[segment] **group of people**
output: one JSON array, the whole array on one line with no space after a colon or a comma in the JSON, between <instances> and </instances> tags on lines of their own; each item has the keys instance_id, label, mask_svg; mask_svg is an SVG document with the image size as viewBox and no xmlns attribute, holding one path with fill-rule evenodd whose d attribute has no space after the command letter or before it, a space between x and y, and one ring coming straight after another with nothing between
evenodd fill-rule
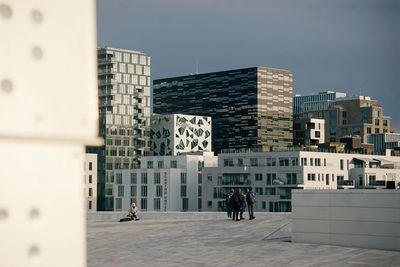
<instances>
[{"instance_id":1,"label":"group of people","mask_svg":"<svg viewBox=\"0 0 400 267\"><path fill-rule=\"evenodd\" d=\"M243 214L247 205L249 216L249 220L255 219L254 214L254 205L256 201L255 196L250 186L247 190L246 194L243 194L240 189L231 189L226 198L226 204L227 216L233 220L239 221L244 219Z\"/></svg>"}]
</instances>

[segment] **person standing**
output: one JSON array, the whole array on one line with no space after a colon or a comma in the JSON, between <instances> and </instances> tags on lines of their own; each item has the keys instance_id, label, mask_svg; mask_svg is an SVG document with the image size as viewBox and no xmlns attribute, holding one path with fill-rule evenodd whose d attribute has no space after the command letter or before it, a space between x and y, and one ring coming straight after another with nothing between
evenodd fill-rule
<instances>
[{"instance_id":1,"label":"person standing","mask_svg":"<svg viewBox=\"0 0 400 267\"><path fill-rule=\"evenodd\" d=\"M232 216L232 196L234 191L232 188L228 194L227 193L226 200L226 206L227 214L228 218L231 218Z\"/></svg>"},{"instance_id":2,"label":"person standing","mask_svg":"<svg viewBox=\"0 0 400 267\"><path fill-rule=\"evenodd\" d=\"M255 196L253 192L251 187L250 186L247 190L246 199L249 215L249 220L255 219L254 214L254 205L256 201Z\"/></svg>"},{"instance_id":3,"label":"person standing","mask_svg":"<svg viewBox=\"0 0 400 267\"><path fill-rule=\"evenodd\" d=\"M245 212L246 206L246 195L240 192L239 194L240 196L240 220L244 220L243 213Z\"/></svg>"},{"instance_id":4,"label":"person standing","mask_svg":"<svg viewBox=\"0 0 400 267\"><path fill-rule=\"evenodd\" d=\"M240 205L240 197L239 193L237 189L236 188L231 198L233 211L233 215L232 220L234 220L239 221Z\"/></svg>"}]
</instances>

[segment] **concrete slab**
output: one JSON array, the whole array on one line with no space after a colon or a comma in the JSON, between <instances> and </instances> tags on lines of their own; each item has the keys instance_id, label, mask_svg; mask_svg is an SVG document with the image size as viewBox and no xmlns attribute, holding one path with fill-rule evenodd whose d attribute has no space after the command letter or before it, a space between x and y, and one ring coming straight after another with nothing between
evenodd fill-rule
<instances>
[{"instance_id":1,"label":"concrete slab","mask_svg":"<svg viewBox=\"0 0 400 267\"><path fill-rule=\"evenodd\" d=\"M141 221L121 223L116 221L126 213L96 213L88 214L88 266L231 266L235 264L243 266L400 266L400 252L312 244L281 242L266 237L276 235L279 231L287 233L291 220L291 214L263 213L257 213L255 220L232 221L227 219L225 213L177 213L170 212L166 213L141 213Z\"/></svg>"}]
</instances>

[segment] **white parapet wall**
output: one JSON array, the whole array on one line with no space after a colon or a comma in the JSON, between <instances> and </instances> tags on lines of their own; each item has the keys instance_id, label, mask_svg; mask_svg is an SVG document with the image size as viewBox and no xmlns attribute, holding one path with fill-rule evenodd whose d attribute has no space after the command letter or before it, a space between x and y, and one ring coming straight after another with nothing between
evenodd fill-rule
<instances>
[{"instance_id":1,"label":"white parapet wall","mask_svg":"<svg viewBox=\"0 0 400 267\"><path fill-rule=\"evenodd\" d=\"M292 190L292 241L295 242L325 244L366 248L371 248L389 250L400 250L400 190Z\"/></svg>"}]
</instances>

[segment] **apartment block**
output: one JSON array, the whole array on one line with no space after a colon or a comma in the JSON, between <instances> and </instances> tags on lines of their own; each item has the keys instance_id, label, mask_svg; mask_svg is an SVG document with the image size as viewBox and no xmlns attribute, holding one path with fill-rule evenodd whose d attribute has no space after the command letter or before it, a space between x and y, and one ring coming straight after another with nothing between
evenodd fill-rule
<instances>
[{"instance_id":1,"label":"apartment block","mask_svg":"<svg viewBox=\"0 0 400 267\"><path fill-rule=\"evenodd\" d=\"M369 97L363 96L356 96L354 97L347 97L338 99L325 110L303 112L302 116L321 119L325 119L325 127L326 141L334 142L338 141L341 137L349 135L360 135L363 141L367 134L376 133L387 133L391 132L391 117L383 115L383 108L379 105L377 100L373 100Z\"/></svg>"},{"instance_id":2,"label":"apartment block","mask_svg":"<svg viewBox=\"0 0 400 267\"><path fill-rule=\"evenodd\" d=\"M99 210L114 210L114 196L115 192L113 191L115 180L114 171L120 169L127 169L135 167L139 164L139 157L149 153L149 138L148 134L150 122L150 55L136 51L113 48L105 46L97 49L98 63L99 114L99 133L100 137L104 138L105 144L100 147L94 147L86 149L89 153L98 153L98 206Z\"/></svg>"},{"instance_id":3,"label":"apartment block","mask_svg":"<svg viewBox=\"0 0 400 267\"><path fill-rule=\"evenodd\" d=\"M86 207L87 211L97 211L97 154L91 153L86 153L85 155L84 172L84 192L86 199Z\"/></svg>"},{"instance_id":4,"label":"apartment block","mask_svg":"<svg viewBox=\"0 0 400 267\"><path fill-rule=\"evenodd\" d=\"M293 146L316 146L320 144L325 143L325 121L322 119L317 119L311 118L305 117L307 118L294 118L293 127Z\"/></svg>"},{"instance_id":5,"label":"apartment block","mask_svg":"<svg viewBox=\"0 0 400 267\"><path fill-rule=\"evenodd\" d=\"M225 198L228 192L234 187L245 193L248 187L252 187L256 195L257 202L254 211L285 212L291 211L291 193L293 189L316 189L389 188L399 187L400 179L400 157L353 154L305 151L260 152L242 151L233 151L229 153L222 153L218 155L218 167L204 167L202 173L203 188L202 211L223 211L226 207Z\"/></svg>"},{"instance_id":6,"label":"apartment block","mask_svg":"<svg viewBox=\"0 0 400 267\"><path fill-rule=\"evenodd\" d=\"M137 169L115 170L116 181L114 188L116 193L115 197L115 210L128 210L132 202L137 203L138 208L143 211L197 211L202 210L202 198L203 194L202 185L202 167L209 167L217 165L217 157L211 152L192 152L179 155L161 156L146 156L141 159L141 167Z\"/></svg>"},{"instance_id":7,"label":"apartment block","mask_svg":"<svg viewBox=\"0 0 400 267\"><path fill-rule=\"evenodd\" d=\"M213 150L218 153L224 148L256 148L260 150L267 151L275 147L286 147L292 145L292 73L288 70L284 70L262 67L251 67L253 68L240 69L176 77L154 80L154 112L162 114L181 113L212 117L213 122L212 129L212 142Z\"/></svg>"},{"instance_id":8,"label":"apartment block","mask_svg":"<svg viewBox=\"0 0 400 267\"><path fill-rule=\"evenodd\" d=\"M162 155L176 155L187 152L204 151L212 151L211 138L212 133L211 124L211 117L180 114L174 114L160 115L156 114L152 115L150 135L151 143L150 147L151 151L150 153L155 156Z\"/></svg>"}]
</instances>

